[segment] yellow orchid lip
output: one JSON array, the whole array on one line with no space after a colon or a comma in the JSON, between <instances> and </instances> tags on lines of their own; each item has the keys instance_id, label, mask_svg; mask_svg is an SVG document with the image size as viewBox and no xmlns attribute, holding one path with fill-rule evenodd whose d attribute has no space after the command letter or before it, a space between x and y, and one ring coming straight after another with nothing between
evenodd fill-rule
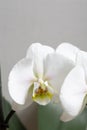
<instances>
[{"instance_id":1,"label":"yellow orchid lip","mask_svg":"<svg viewBox=\"0 0 87 130\"><path fill-rule=\"evenodd\" d=\"M36 90L34 96L32 96L33 100L35 100L39 98L44 99L44 98L48 98L52 99L53 95L53 94L48 91L47 87L44 88L44 90L41 86L37 89Z\"/></svg>"},{"instance_id":2,"label":"yellow orchid lip","mask_svg":"<svg viewBox=\"0 0 87 130\"><path fill-rule=\"evenodd\" d=\"M36 82L34 82L33 87L33 89L32 100L36 102L41 105L45 105L49 103L51 100L54 94L54 92L53 88L49 85L48 81L45 81L41 79L40 79Z\"/></svg>"}]
</instances>

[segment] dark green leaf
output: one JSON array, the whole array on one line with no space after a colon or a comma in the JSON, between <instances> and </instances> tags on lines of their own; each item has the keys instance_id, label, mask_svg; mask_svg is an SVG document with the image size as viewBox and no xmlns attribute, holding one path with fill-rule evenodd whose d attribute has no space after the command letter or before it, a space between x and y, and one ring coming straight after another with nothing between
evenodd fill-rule
<instances>
[{"instance_id":1,"label":"dark green leaf","mask_svg":"<svg viewBox=\"0 0 87 130\"><path fill-rule=\"evenodd\" d=\"M4 121L4 119L2 109L2 88L1 75L1 67L0 69L0 123Z\"/></svg>"},{"instance_id":2,"label":"dark green leaf","mask_svg":"<svg viewBox=\"0 0 87 130\"><path fill-rule=\"evenodd\" d=\"M23 125L20 121L16 114L14 114L10 120L9 123L9 129L7 130L26 130ZM3 106L4 118L6 118L6 117L11 110L11 107L9 103L3 98Z\"/></svg>"},{"instance_id":3,"label":"dark green leaf","mask_svg":"<svg viewBox=\"0 0 87 130\"><path fill-rule=\"evenodd\" d=\"M39 117L38 115L39 126L39 130L86 130L87 128L87 108L85 108L85 110L77 117L73 120L65 123L61 121L60 121L59 117L60 118L61 113L61 109L58 105L52 104L54 105L50 104L49 105L42 107L44 106L39 106L38 111Z\"/></svg>"},{"instance_id":4,"label":"dark green leaf","mask_svg":"<svg viewBox=\"0 0 87 130\"><path fill-rule=\"evenodd\" d=\"M55 104L51 105L53 104L49 104L45 106L38 106L38 126L39 130L58 130L59 120L60 115L61 113L61 109Z\"/></svg>"}]
</instances>

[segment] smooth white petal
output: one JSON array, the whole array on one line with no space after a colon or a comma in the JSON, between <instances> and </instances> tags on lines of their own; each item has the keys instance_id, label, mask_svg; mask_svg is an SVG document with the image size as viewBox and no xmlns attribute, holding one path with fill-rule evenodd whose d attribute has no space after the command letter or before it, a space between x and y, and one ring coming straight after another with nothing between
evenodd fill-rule
<instances>
[{"instance_id":1,"label":"smooth white petal","mask_svg":"<svg viewBox=\"0 0 87 130\"><path fill-rule=\"evenodd\" d=\"M31 105L33 103L32 96L32 91L30 89L26 99L24 104L17 104L17 103L13 101L11 105L13 110L17 111L16 112L24 109Z\"/></svg>"},{"instance_id":2,"label":"smooth white petal","mask_svg":"<svg viewBox=\"0 0 87 130\"><path fill-rule=\"evenodd\" d=\"M46 57L49 53L53 53L54 51L54 49L50 47L45 45L41 45L40 43L33 43L29 48L27 52L27 53L26 57L29 58L33 59L34 63L34 71L36 75L37 76L41 78L43 75L43 62Z\"/></svg>"},{"instance_id":3,"label":"smooth white petal","mask_svg":"<svg viewBox=\"0 0 87 130\"><path fill-rule=\"evenodd\" d=\"M70 115L65 112L64 111L60 118L62 121L66 122L71 120L75 118L75 117Z\"/></svg>"},{"instance_id":4,"label":"smooth white petal","mask_svg":"<svg viewBox=\"0 0 87 130\"><path fill-rule=\"evenodd\" d=\"M69 43L63 43L61 44L57 47L56 52L68 58L74 62L75 64L76 62L76 58L79 51L79 49L73 45Z\"/></svg>"},{"instance_id":5,"label":"smooth white petal","mask_svg":"<svg viewBox=\"0 0 87 130\"><path fill-rule=\"evenodd\" d=\"M84 69L86 81L87 84L87 52L81 51L78 53L77 62L77 64L81 65Z\"/></svg>"},{"instance_id":6,"label":"smooth white petal","mask_svg":"<svg viewBox=\"0 0 87 130\"><path fill-rule=\"evenodd\" d=\"M87 86L85 81L85 77L84 70L81 66L76 66L68 75L65 80L63 85L61 89L60 95L60 99L64 109L66 113L67 113L72 116L76 116L82 111L85 97L87 92Z\"/></svg>"},{"instance_id":7,"label":"smooth white petal","mask_svg":"<svg viewBox=\"0 0 87 130\"><path fill-rule=\"evenodd\" d=\"M20 61L15 65L10 73L9 77L8 86L10 95L16 103L20 104L24 104L28 94L29 89L32 84L35 79L36 81L36 79L33 72L33 64L32 60L28 59L24 59Z\"/></svg>"},{"instance_id":8,"label":"smooth white petal","mask_svg":"<svg viewBox=\"0 0 87 130\"><path fill-rule=\"evenodd\" d=\"M49 82L49 83L53 88L55 91L55 92L59 93L60 87L62 86L63 82L67 75L74 66L72 61L67 59L67 58L61 55L56 53L51 53L53 54L49 54L46 59L44 65L45 69L44 74L44 79Z\"/></svg>"}]
</instances>

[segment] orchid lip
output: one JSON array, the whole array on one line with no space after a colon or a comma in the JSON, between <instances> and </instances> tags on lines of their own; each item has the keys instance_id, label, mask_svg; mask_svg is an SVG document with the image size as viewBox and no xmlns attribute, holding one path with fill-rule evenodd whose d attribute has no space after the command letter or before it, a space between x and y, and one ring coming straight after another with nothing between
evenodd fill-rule
<instances>
[{"instance_id":1,"label":"orchid lip","mask_svg":"<svg viewBox=\"0 0 87 130\"><path fill-rule=\"evenodd\" d=\"M43 98L41 99L48 97L51 99L53 95L52 93L51 95L50 91L49 93L47 87L44 89L40 86L39 88L35 90L35 94L32 98L34 99L32 100L39 98Z\"/></svg>"},{"instance_id":2,"label":"orchid lip","mask_svg":"<svg viewBox=\"0 0 87 130\"><path fill-rule=\"evenodd\" d=\"M47 80L45 83L42 79L37 80L40 82L34 82L34 86L33 93L32 97L33 101L38 102L40 100L44 102L47 98L50 102L51 98L52 100L53 94L49 89L50 85L49 87ZM43 105L43 104L42 103L42 105Z\"/></svg>"}]
</instances>

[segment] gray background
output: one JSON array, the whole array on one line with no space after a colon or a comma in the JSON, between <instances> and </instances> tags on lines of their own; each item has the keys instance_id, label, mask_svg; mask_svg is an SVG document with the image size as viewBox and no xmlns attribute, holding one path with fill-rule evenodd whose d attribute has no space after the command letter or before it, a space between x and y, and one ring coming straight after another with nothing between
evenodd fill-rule
<instances>
[{"instance_id":1,"label":"gray background","mask_svg":"<svg viewBox=\"0 0 87 130\"><path fill-rule=\"evenodd\" d=\"M8 79L8 75L11 69L15 63L23 57L24 57L27 49L29 45L33 42L41 42L39 43L50 45L55 48L59 44L62 42L69 42L77 46L86 51L87 51L87 1L85 0L0 0L0 60L2 71L3 94L7 99L11 101L11 99L8 93L7 85ZM28 118L30 117L30 121L31 119L35 125L32 126L31 124L27 125L27 120L25 116L25 121L24 121L27 127L31 127L32 129L36 130L37 124L37 108L35 104L33 104L29 110L30 114ZM34 111L34 115L33 117L31 113ZM23 117L23 113L19 115Z\"/></svg>"}]
</instances>

